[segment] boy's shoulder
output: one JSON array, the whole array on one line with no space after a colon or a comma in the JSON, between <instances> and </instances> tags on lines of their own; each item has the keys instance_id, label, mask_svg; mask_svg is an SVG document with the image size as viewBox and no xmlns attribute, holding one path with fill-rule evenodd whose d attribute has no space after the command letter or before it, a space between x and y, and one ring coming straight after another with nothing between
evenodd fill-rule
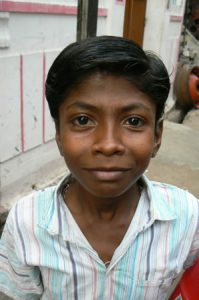
<instances>
[{"instance_id":1,"label":"boy's shoulder","mask_svg":"<svg viewBox=\"0 0 199 300\"><path fill-rule=\"evenodd\" d=\"M182 200L185 196L185 198L189 197L193 199L198 200L194 195L187 190L176 186L171 184L162 182L156 181L151 180L150 183L154 192L162 194L165 197L165 201L166 200L176 199L177 196L178 200L180 195L180 200Z\"/></svg>"},{"instance_id":2,"label":"boy's shoulder","mask_svg":"<svg viewBox=\"0 0 199 300\"><path fill-rule=\"evenodd\" d=\"M176 217L181 217L186 215L190 217L194 216L197 218L199 214L199 199L198 199L188 191L181 188L175 186L171 184L154 181L149 181L150 190L151 196L156 206L159 210L168 208L168 209L176 215Z\"/></svg>"},{"instance_id":3,"label":"boy's shoulder","mask_svg":"<svg viewBox=\"0 0 199 300\"><path fill-rule=\"evenodd\" d=\"M17 219L19 223L23 223L22 222L31 224L31 222L35 221L38 223L43 221L44 219L49 213L49 212L54 205L56 195L56 191L57 187L55 186L51 186L37 191L34 191L18 200L13 206L10 211L8 218L14 221L14 223L15 223Z\"/></svg>"},{"instance_id":4,"label":"boy's shoulder","mask_svg":"<svg viewBox=\"0 0 199 300\"><path fill-rule=\"evenodd\" d=\"M27 207L28 208L34 201L34 206L40 206L40 208L43 207L43 206L47 208L50 205L54 199L57 186L51 186L43 189L37 190L35 190L29 194L21 198L16 202L14 206L23 207Z\"/></svg>"}]
</instances>

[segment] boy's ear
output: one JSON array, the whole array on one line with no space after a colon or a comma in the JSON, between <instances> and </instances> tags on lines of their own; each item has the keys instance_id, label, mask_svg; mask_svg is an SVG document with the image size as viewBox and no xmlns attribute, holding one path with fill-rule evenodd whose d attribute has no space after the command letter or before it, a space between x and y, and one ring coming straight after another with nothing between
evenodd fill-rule
<instances>
[{"instance_id":1,"label":"boy's ear","mask_svg":"<svg viewBox=\"0 0 199 300\"><path fill-rule=\"evenodd\" d=\"M155 135L154 144L153 148L152 157L155 157L161 145L162 136L163 128L163 119L162 119L158 121L157 122L157 123L155 127Z\"/></svg>"}]
</instances>

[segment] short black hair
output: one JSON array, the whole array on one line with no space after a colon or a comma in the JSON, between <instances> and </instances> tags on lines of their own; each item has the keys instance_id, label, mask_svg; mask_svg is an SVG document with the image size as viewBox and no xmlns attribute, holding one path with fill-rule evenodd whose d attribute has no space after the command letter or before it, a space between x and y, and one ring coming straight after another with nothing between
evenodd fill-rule
<instances>
[{"instance_id":1,"label":"short black hair","mask_svg":"<svg viewBox=\"0 0 199 300\"><path fill-rule=\"evenodd\" d=\"M131 40L120 37L108 36L101 36L87 39L73 43L66 47L57 57L53 63L48 73L46 83L46 98L48 102L51 115L56 122L59 118L59 106L66 98L68 93L87 78L96 73L103 73L126 78L136 86L141 91L150 97L156 106L156 121L162 117L165 105L170 89L170 82L168 73L166 68L161 60L158 56L150 52L144 51L141 47Z\"/></svg>"}]
</instances>

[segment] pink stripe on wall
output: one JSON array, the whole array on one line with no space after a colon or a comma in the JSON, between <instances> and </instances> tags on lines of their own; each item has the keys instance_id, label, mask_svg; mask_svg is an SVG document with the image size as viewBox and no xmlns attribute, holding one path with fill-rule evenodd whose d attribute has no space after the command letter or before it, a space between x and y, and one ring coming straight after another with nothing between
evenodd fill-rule
<instances>
[{"instance_id":1,"label":"pink stripe on wall","mask_svg":"<svg viewBox=\"0 0 199 300\"><path fill-rule=\"evenodd\" d=\"M46 105L45 92L45 88L46 72L46 55L47 54L43 53L43 71L42 69L43 73L42 92L42 140L44 144L45 142L45 135L46 133L45 128L46 124L45 111L46 106L45 103Z\"/></svg>"},{"instance_id":2,"label":"pink stripe on wall","mask_svg":"<svg viewBox=\"0 0 199 300\"><path fill-rule=\"evenodd\" d=\"M173 15L170 16L170 21L173 22L182 22L183 20L183 16Z\"/></svg>"},{"instance_id":3,"label":"pink stripe on wall","mask_svg":"<svg viewBox=\"0 0 199 300\"><path fill-rule=\"evenodd\" d=\"M119 4L124 5L125 4L125 0L116 0L116 4Z\"/></svg>"},{"instance_id":4,"label":"pink stripe on wall","mask_svg":"<svg viewBox=\"0 0 199 300\"><path fill-rule=\"evenodd\" d=\"M24 152L24 90L23 69L23 55L20 55L20 118L21 134L21 151Z\"/></svg>"},{"instance_id":5,"label":"pink stripe on wall","mask_svg":"<svg viewBox=\"0 0 199 300\"><path fill-rule=\"evenodd\" d=\"M0 2L0 11L13 12L30 13L34 13L55 14L77 15L77 7L75 6L62 5L52 4L32 3L26 2L8 1L4 0ZM98 15L101 16L107 16L107 9L105 8L99 8L98 11Z\"/></svg>"}]
</instances>

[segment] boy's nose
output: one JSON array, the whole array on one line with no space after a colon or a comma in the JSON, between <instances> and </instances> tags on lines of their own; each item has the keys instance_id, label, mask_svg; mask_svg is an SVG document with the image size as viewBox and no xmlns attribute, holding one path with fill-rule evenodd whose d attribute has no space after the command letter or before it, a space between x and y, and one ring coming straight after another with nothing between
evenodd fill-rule
<instances>
[{"instance_id":1,"label":"boy's nose","mask_svg":"<svg viewBox=\"0 0 199 300\"><path fill-rule=\"evenodd\" d=\"M93 145L93 152L96 153L100 153L106 156L110 156L116 154L120 155L124 153L125 149L124 145L122 141L122 137L120 131L115 128L112 126L103 126L96 134L95 139Z\"/></svg>"}]
</instances>

